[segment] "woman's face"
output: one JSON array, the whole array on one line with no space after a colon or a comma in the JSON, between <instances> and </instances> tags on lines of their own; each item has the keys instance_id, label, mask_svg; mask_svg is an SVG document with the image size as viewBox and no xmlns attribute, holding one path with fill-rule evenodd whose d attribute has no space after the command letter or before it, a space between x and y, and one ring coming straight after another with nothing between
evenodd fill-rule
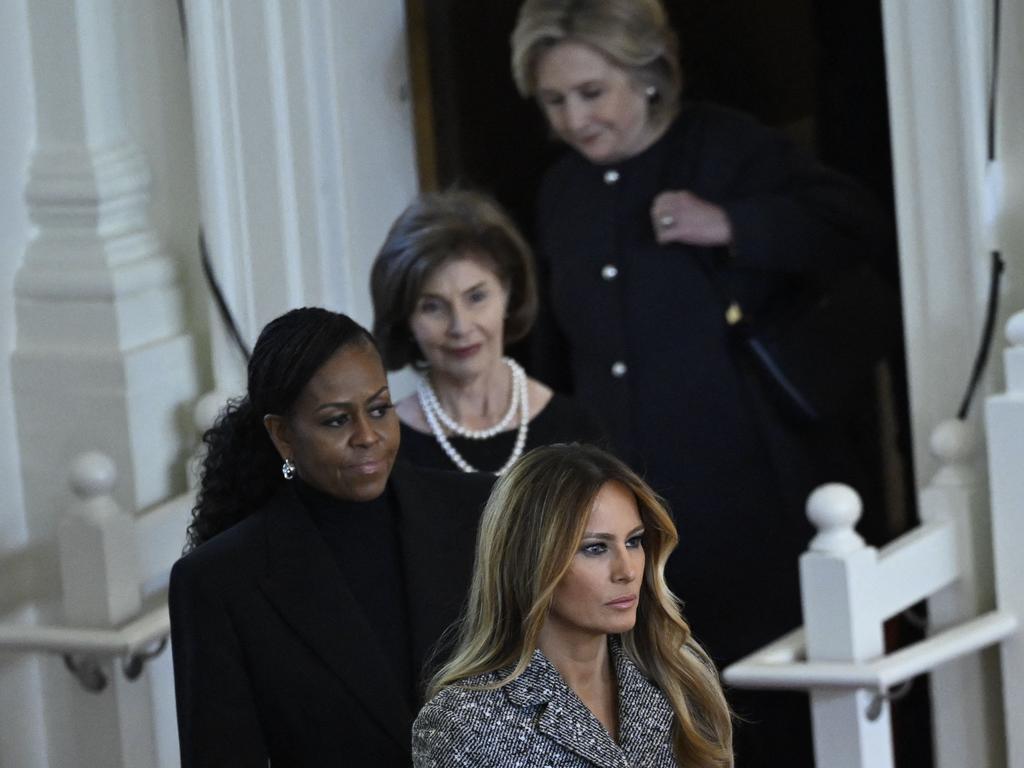
<instances>
[{"instance_id":1,"label":"woman's face","mask_svg":"<svg viewBox=\"0 0 1024 768\"><path fill-rule=\"evenodd\" d=\"M489 260L471 253L444 262L428 276L410 318L410 329L419 347L435 375L465 380L487 372L502 359L505 315L508 302L508 293L496 273L486 265Z\"/></svg>"},{"instance_id":2,"label":"woman's face","mask_svg":"<svg viewBox=\"0 0 1024 768\"><path fill-rule=\"evenodd\" d=\"M399 422L392 405L386 377L379 355L369 343L353 343L340 349L320 367L307 384L287 416L271 415L266 417L265 424L281 456L292 460L301 479L318 490L341 500L366 501L376 498L383 492L399 446Z\"/></svg>"},{"instance_id":3,"label":"woman's face","mask_svg":"<svg viewBox=\"0 0 1024 768\"><path fill-rule=\"evenodd\" d=\"M549 640L556 638L569 643L594 636L626 632L634 627L644 574L645 556L643 545L644 528L634 495L627 487L615 480L603 484L595 499L582 541L569 569L556 588L542 634Z\"/></svg>"},{"instance_id":4,"label":"woman's face","mask_svg":"<svg viewBox=\"0 0 1024 768\"><path fill-rule=\"evenodd\" d=\"M593 163L602 164L617 162L635 155L651 144L655 137L648 120L648 101L643 88L623 70L593 48L581 43L562 42L540 55L536 65L537 99L554 132Z\"/></svg>"}]
</instances>

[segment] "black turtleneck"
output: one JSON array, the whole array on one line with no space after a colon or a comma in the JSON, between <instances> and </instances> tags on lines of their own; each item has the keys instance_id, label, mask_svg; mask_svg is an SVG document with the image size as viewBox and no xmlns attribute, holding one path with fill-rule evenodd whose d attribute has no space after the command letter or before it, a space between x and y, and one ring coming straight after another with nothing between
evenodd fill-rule
<instances>
[{"instance_id":1,"label":"black turtleneck","mask_svg":"<svg viewBox=\"0 0 1024 768\"><path fill-rule=\"evenodd\" d=\"M376 500L361 502L340 500L316 490L296 478L293 482L298 495L329 547L345 581L378 639L382 650L391 663L393 673L406 693L410 707L414 710L417 676L413 669L405 578L399 533L400 517L398 506L389 488Z\"/></svg>"}]
</instances>

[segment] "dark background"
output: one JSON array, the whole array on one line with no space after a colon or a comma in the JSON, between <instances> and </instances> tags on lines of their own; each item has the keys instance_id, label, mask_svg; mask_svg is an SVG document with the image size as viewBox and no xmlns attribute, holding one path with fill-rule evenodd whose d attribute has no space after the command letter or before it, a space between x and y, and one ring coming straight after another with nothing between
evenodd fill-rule
<instances>
[{"instance_id":1,"label":"dark background","mask_svg":"<svg viewBox=\"0 0 1024 768\"><path fill-rule=\"evenodd\" d=\"M785 132L825 164L842 171L866 186L894 222L892 175L880 0L663 0L680 39L685 99L710 101L740 109ZM444 188L456 184L488 191L508 209L532 242L535 196L543 171L562 150L550 137L539 109L516 93L510 70L510 35L521 0L408 0L421 179L425 188ZM893 704L897 764L902 768L930 768L932 761L927 685L919 678L907 698ZM902 488L902 510L892 516L900 520L915 520L903 358L892 360L893 404L888 416L900 437L899 456L877 470ZM902 526L880 518L865 520L861 530L871 543L883 543L899 533ZM920 632L898 617L886 628L891 648L919 639ZM879 270L898 286L898 263L894 235L890 251L871 256ZM877 409L859 435L866 453L878 459Z\"/></svg>"}]
</instances>

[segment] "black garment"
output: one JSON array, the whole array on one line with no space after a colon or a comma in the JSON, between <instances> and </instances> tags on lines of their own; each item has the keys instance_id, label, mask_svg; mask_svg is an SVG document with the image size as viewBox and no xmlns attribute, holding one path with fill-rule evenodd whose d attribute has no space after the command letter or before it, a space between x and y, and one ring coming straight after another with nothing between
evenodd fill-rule
<instances>
[{"instance_id":1,"label":"black garment","mask_svg":"<svg viewBox=\"0 0 1024 768\"><path fill-rule=\"evenodd\" d=\"M390 664L365 607L401 599L383 591L356 596L323 535L292 488L286 485L272 500L244 520L205 543L173 566L170 590L171 629L182 765L252 768L334 765L408 766L410 762L410 727L422 694L417 685L415 706L409 708L405 682ZM408 612L409 669L421 670L443 630L457 617L469 582L478 517L491 485L491 478L396 465L388 484L397 517L400 554ZM379 544L369 540L365 544L371 551Z\"/></svg>"},{"instance_id":2,"label":"black garment","mask_svg":"<svg viewBox=\"0 0 1024 768\"><path fill-rule=\"evenodd\" d=\"M400 683L410 709L414 708L419 674L413 672L409 634L408 604L404 568L402 564L399 510L389 490L374 500L363 502L342 501L317 491L296 478L293 482L296 492L327 544L360 609L367 618L389 666ZM394 599L380 600L382 594L393 595Z\"/></svg>"},{"instance_id":3,"label":"black garment","mask_svg":"<svg viewBox=\"0 0 1024 768\"><path fill-rule=\"evenodd\" d=\"M571 399L555 392L550 401L529 423L525 451L542 445L573 442L588 443L606 447L607 438L590 414ZM486 440L473 440L456 436L448 438L452 445L469 464L480 471L494 472L504 465L514 448L517 430L512 428ZM432 434L425 434L402 423L399 459L416 465L444 469L454 469L455 465L444 452Z\"/></svg>"},{"instance_id":4,"label":"black garment","mask_svg":"<svg viewBox=\"0 0 1024 768\"><path fill-rule=\"evenodd\" d=\"M797 559L813 534L803 512L806 496L818 483L835 480L857 482L847 465L844 447L830 428L799 432L780 419L727 336L722 300L699 262L725 269L725 277L748 314L782 303L808 276L826 273L869 255L880 229L872 202L851 182L812 163L784 138L734 111L690 103L656 143L621 163L600 167L571 151L548 172L540 194L538 263L542 293L541 315L535 335L533 375L576 396L581 404L604 421L615 449L670 502L681 540L665 572L697 636L720 665L730 663L801 624ZM687 190L725 209L734 235L730 249L656 243L650 212L655 197L665 190Z\"/></svg>"}]
</instances>

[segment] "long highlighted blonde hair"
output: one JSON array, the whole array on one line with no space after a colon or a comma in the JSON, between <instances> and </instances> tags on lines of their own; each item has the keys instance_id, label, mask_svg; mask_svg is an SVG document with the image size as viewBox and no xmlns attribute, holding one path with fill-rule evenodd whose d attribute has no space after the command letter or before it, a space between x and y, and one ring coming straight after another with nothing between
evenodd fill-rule
<instances>
[{"instance_id":1,"label":"long highlighted blonde hair","mask_svg":"<svg viewBox=\"0 0 1024 768\"><path fill-rule=\"evenodd\" d=\"M464 680L512 666L512 672L492 685L499 688L518 677L529 664L557 586L569 568L585 532L594 500L604 483L619 482L634 494L645 529L645 567L635 627L620 636L624 652L664 693L675 712L674 747L679 764L704 768L725 768L732 765L730 713L712 662L694 639L664 578L664 566L679 537L663 502L627 465L594 446L553 445L538 448L525 455L496 483L482 516L477 544L475 569L465 616L459 627L455 651L430 682L427 697Z\"/></svg>"}]
</instances>

